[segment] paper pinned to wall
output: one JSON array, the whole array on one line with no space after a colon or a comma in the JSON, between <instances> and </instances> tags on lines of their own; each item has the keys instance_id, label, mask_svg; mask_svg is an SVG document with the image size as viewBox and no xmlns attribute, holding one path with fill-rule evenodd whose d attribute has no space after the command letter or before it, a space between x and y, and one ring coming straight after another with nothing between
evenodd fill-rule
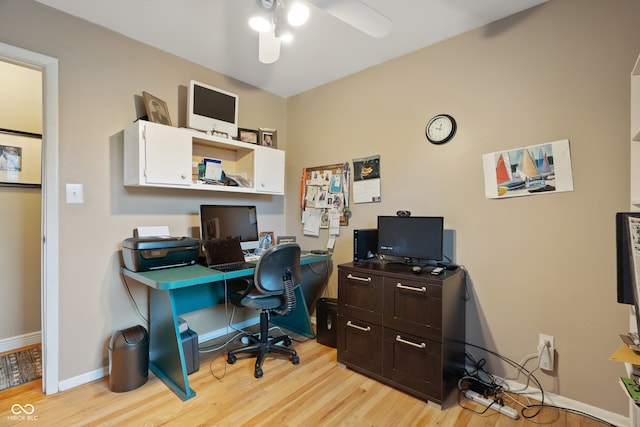
<instances>
[{"instance_id":1,"label":"paper pinned to wall","mask_svg":"<svg viewBox=\"0 0 640 427\"><path fill-rule=\"evenodd\" d=\"M380 182L381 178L380 167L380 155L370 156L370 157L355 159L353 161L353 199L354 203L372 203L381 201L381 189Z\"/></svg>"},{"instance_id":2,"label":"paper pinned to wall","mask_svg":"<svg viewBox=\"0 0 640 427\"><path fill-rule=\"evenodd\" d=\"M305 208L303 216L304 227L303 231L305 235L319 236L320 225L321 219L321 210L313 208Z\"/></svg>"},{"instance_id":3,"label":"paper pinned to wall","mask_svg":"<svg viewBox=\"0 0 640 427\"><path fill-rule=\"evenodd\" d=\"M329 234L333 236L339 235L340 233L340 213L334 210L333 210L329 212Z\"/></svg>"}]
</instances>

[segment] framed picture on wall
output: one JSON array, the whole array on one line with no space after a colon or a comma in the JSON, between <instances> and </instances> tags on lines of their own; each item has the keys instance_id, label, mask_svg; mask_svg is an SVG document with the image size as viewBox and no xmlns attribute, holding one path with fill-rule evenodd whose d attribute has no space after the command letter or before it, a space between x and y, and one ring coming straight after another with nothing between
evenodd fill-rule
<instances>
[{"instance_id":1,"label":"framed picture on wall","mask_svg":"<svg viewBox=\"0 0 640 427\"><path fill-rule=\"evenodd\" d=\"M24 132L0 130L0 186L18 186L41 187L41 181L42 169L41 165L42 159L42 135Z\"/></svg>"},{"instance_id":2,"label":"framed picture on wall","mask_svg":"<svg viewBox=\"0 0 640 427\"><path fill-rule=\"evenodd\" d=\"M149 121L166 125L172 126L171 120L169 115L168 108L166 102L148 93L143 91L143 98L146 111L147 115Z\"/></svg>"},{"instance_id":3,"label":"framed picture on wall","mask_svg":"<svg viewBox=\"0 0 640 427\"><path fill-rule=\"evenodd\" d=\"M276 129L264 128L259 128L259 137L260 145L266 146L274 148L277 148L277 133Z\"/></svg>"}]
</instances>

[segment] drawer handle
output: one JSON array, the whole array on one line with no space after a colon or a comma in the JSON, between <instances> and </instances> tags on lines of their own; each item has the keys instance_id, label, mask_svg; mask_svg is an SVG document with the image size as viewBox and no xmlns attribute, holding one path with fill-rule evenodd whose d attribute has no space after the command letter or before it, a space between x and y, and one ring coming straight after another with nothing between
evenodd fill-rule
<instances>
[{"instance_id":1,"label":"drawer handle","mask_svg":"<svg viewBox=\"0 0 640 427\"><path fill-rule=\"evenodd\" d=\"M424 287L417 288L419 287L407 286L400 283L397 283L396 287L400 289L408 290L418 292L425 293L427 292L427 288L423 286Z\"/></svg>"},{"instance_id":2,"label":"drawer handle","mask_svg":"<svg viewBox=\"0 0 640 427\"><path fill-rule=\"evenodd\" d=\"M348 279L353 280L361 281L366 282L371 282L371 277L366 277L366 278L354 276L352 274L348 274L347 277Z\"/></svg>"},{"instance_id":3,"label":"drawer handle","mask_svg":"<svg viewBox=\"0 0 640 427\"><path fill-rule=\"evenodd\" d=\"M354 324L350 321L348 321L347 324L347 326L360 330L365 332L369 332L371 331L371 327L370 326L364 327L359 326Z\"/></svg>"},{"instance_id":4,"label":"drawer handle","mask_svg":"<svg viewBox=\"0 0 640 427\"><path fill-rule=\"evenodd\" d=\"M409 341L402 339L400 335L397 335L396 337L396 341L401 343L405 344L418 348L422 349L426 348L426 343L423 342L419 344Z\"/></svg>"}]
</instances>

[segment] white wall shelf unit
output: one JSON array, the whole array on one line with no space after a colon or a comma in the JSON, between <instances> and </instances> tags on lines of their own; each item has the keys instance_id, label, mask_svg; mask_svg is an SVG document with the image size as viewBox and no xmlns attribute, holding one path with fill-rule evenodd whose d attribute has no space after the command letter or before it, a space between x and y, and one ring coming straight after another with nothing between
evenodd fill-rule
<instances>
[{"instance_id":1,"label":"white wall shelf unit","mask_svg":"<svg viewBox=\"0 0 640 427\"><path fill-rule=\"evenodd\" d=\"M139 120L124 130L124 186L179 188L212 191L269 194L284 195L284 185L285 153L281 150L219 137L183 128L178 128L150 122ZM197 164L202 162L204 156L221 160L225 174L246 176L249 183L249 187L205 184L197 179Z\"/></svg>"}]
</instances>

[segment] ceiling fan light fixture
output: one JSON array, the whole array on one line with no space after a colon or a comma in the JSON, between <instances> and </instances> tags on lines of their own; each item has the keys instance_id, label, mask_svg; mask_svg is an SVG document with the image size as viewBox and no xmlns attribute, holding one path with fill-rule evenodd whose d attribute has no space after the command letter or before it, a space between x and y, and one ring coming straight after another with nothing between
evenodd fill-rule
<instances>
[{"instance_id":1,"label":"ceiling fan light fixture","mask_svg":"<svg viewBox=\"0 0 640 427\"><path fill-rule=\"evenodd\" d=\"M288 30L283 30L285 31L279 32L278 37L283 43L289 43L293 41L293 34L292 32Z\"/></svg>"},{"instance_id":2,"label":"ceiling fan light fixture","mask_svg":"<svg viewBox=\"0 0 640 427\"><path fill-rule=\"evenodd\" d=\"M272 24L268 19L263 16L256 15L249 19L249 26L254 30L261 33L266 32L272 29Z\"/></svg>"},{"instance_id":3,"label":"ceiling fan light fixture","mask_svg":"<svg viewBox=\"0 0 640 427\"><path fill-rule=\"evenodd\" d=\"M309 9L306 5L299 3L293 3L289 8L287 15L287 20L290 25L296 27L302 25L307 22L310 13Z\"/></svg>"}]
</instances>

